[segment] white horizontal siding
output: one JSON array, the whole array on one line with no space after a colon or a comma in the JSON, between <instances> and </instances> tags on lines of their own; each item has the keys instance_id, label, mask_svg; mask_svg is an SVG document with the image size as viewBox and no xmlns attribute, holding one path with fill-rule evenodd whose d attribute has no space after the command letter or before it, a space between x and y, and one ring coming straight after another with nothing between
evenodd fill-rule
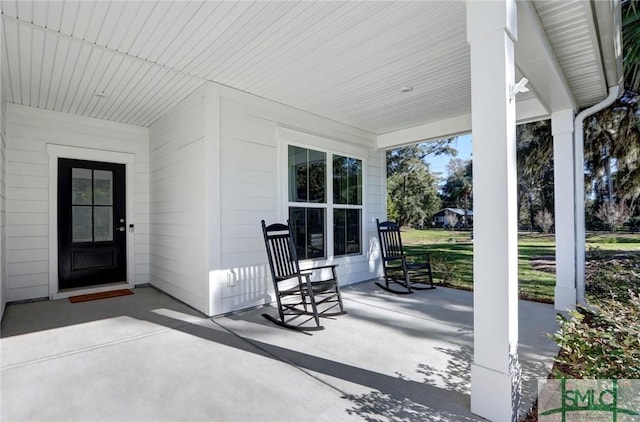
<instances>
[{"instance_id":1,"label":"white horizontal siding","mask_svg":"<svg viewBox=\"0 0 640 422\"><path fill-rule=\"evenodd\" d=\"M7 260L6 237L7 230L6 223L6 196L7 192L6 171L6 104L4 100L5 96L0 85L0 320L1 322L7 300L7 284L6 264ZM0 22L0 42L2 42L3 26L3 22ZM0 69L4 69L3 63L0 63ZM5 61L4 57L0 57L0 61Z\"/></svg>"},{"instance_id":2,"label":"white horizontal siding","mask_svg":"<svg viewBox=\"0 0 640 422\"><path fill-rule=\"evenodd\" d=\"M317 116L231 90L221 89L221 157L220 184L221 269L226 275L217 286L221 309L216 313L222 313L270 302L273 298L272 284L260 224L262 218L270 224L287 215L286 192L287 187L280 166L287 166L286 162L280 162L287 144L279 138L284 131L299 133L301 142L322 149L364 158L366 165L365 239L363 239L363 254L334 259L339 265L339 278L342 285L378 277L377 266L370 263L377 258L369 253L368 248L376 233L366 221L373 215L382 218L385 212L382 158L384 152L375 150L373 135ZM313 263L319 265L322 261Z\"/></svg>"},{"instance_id":3,"label":"white horizontal siding","mask_svg":"<svg viewBox=\"0 0 640 422\"><path fill-rule=\"evenodd\" d=\"M134 284L148 283L148 212L149 184L148 131L143 128L9 104L7 112L7 163L6 167L7 223L6 237L7 249L7 299L11 301L46 297L57 292L49 292L48 266L49 262L49 210L58 204L49 204L49 158L47 154L47 143L75 147L135 154L134 217L135 231Z\"/></svg>"},{"instance_id":4,"label":"white horizontal siding","mask_svg":"<svg viewBox=\"0 0 640 422\"><path fill-rule=\"evenodd\" d=\"M150 253L149 257L150 283L206 313L208 305L207 267L205 246L208 238L205 232L206 222L206 197L204 147L204 105L203 92L199 90L153 124L149 129L150 145L149 236Z\"/></svg>"}]
</instances>

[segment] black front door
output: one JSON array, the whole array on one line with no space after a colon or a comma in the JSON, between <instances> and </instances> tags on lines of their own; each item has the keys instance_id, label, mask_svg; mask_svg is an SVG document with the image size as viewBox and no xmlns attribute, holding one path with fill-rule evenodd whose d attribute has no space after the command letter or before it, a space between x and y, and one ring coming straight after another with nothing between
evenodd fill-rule
<instances>
[{"instance_id":1,"label":"black front door","mask_svg":"<svg viewBox=\"0 0 640 422\"><path fill-rule=\"evenodd\" d=\"M65 159L60 158L58 162L58 257L59 289L64 289L98 285L108 283L126 281L126 255L125 186L125 165L99 162Z\"/></svg>"}]
</instances>

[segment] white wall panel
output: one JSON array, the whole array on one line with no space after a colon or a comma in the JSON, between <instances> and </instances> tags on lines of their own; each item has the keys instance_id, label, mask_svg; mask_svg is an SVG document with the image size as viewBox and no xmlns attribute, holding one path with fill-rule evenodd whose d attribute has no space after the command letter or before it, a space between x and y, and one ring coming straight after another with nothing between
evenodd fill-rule
<instances>
[{"instance_id":1,"label":"white wall panel","mask_svg":"<svg viewBox=\"0 0 640 422\"><path fill-rule=\"evenodd\" d=\"M206 195L204 149L203 113L204 101L202 91L197 91L153 124L149 129L150 143L150 183L149 200L150 206L149 243L150 247L149 264L150 283L205 313L208 309L206 262Z\"/></svg>"},{"instance_id":2,"label":"white wall panel","mask_svg":"<svg viewBox=\"0 0 640 422\"><path fill-rule=\"evenodd\" d=\"M134 243L134 283L148 282L148 225L148 192L149 188L148 169L148 130L143 128L10 104L7 111L6 139L7 149L6 183L7 207L7 299L11 301L47 297L56 293L49 291L49 239L48 225L50 209L58 205L49 203L48 189L49 159L47 152L47 144L135 154L135 169L134 202L135 218L131 223L135 224Z\"/></svg>"},{"instance_id":3,"label":"white wall panel","mask_svg":"<svg viewBox=\"0 0 640 422\"><path fill-rule=\"evenodd\" d=\"M5 75L3 71L0 83L0 322L4 312L7 299L7 294L6 289L7 283L6 264L7 260L6 237L6 197L7 193L6 172L6 94L4 90L5 85L4 81ZM2 46L4 40L3 31L4 23L0 21L0 46ZM5 62L5 56L1 54L3 49L0 47L0 62ZM5 69L4 63L0 63L0 69Z\"/></svg>"},{"instance_id":4,"label":"white wall panel","mask_svg":"<svg viewBox=\"0 0 640 422\"><path fill-rule=\"evenodd\" d=\"M286 166L286 150L288 143L281 134L298 134L295 140L289 136L289 140L309 147L363 158L365 162L365 193L368 201L365 205L363 254L331 259L339 265L340 283L344 285L378 277L377 264L369 262L377 257L369 254L369 245L377 234L366 222L371 214L382 218L386 209L384 203L382 157L385 152L374 149L374 135L279 104L227 89L221 89L221 161L220 178L221 272L227 276L218 280L217 288L221 308L216 313L222 313L270 302L272 298L272 285L259 221L265 219L268 224L287 217L286 188L282 166ZM307 265L320 264L324 261L309 261Z\"/></svg>"}]
</instances>

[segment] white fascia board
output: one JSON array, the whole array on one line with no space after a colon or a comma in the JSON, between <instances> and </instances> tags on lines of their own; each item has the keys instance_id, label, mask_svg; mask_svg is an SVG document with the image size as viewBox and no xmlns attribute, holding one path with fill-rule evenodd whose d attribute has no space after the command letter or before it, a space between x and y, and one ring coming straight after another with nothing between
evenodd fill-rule
<instances>
[{"instance_id":1,"label":"white fascia board","mask_svg":"<svg viewBox=\"0 0 640 422\"><path fill-rule=\"evenodd\" d=\"M518 1L518 30L519 36L515 46L515 56L516 66L529 81L530 86L535 92L540 103L549 113L557 110L576 109L576 100L543 29L533 5L527 1Z\"/></svg>"},{"instance_id":2,"label":"white fascia board","mask_svg":"<svg viewBox=\"0 0 640 422\"><path fill-rule=\"evenodd\" d=\"M471 114L464 115L424 124L378 135L377 140L377 149L387 149L450 137L471 133ZM543 120L550 118L550 114L546 108L535 98L528 98L517 102L516 107L516 114L517 124Z\"/></svg>"},{"instance_id":3,"label":"white fascia board","mask_svg":"<svg viewBox=\"0 0 640 422\"><path fill-rule=\"evenodd\" d=\"M471 131L471 114L467 114L403 129L396 131L378 135L377 140L377 148L387 149L395 147L444 138L470 133Z\"/></svg>"}]
</instances>

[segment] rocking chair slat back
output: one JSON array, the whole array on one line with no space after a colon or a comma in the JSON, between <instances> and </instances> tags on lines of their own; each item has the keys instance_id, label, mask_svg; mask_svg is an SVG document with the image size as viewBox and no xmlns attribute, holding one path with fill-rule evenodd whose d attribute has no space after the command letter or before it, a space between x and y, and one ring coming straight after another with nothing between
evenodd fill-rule
<instances>
[{"instance_id":1,"label":"rocking chair slat back","mask_svg":"<svg viewBox=\"0 0 640 422\"><path fill-rule=\"evenodd\" d=\"M291 278L295 276L299 273L298 262L295 249L290 236L288 226L281 224L273 224L264 228L264 236L267 249L269 262L274 280L278 281Z\"/></svg>"},{"instance_id":2,"label":"rocking chair slat back","mask_svg":"<svg viewBox=\"0 0 640 422\"><path fill-rule=\"evenodd\" d=\"M399 227L396 223L386 221L388 222L379 223L379 238L384 258L403 256L403 250Z\"/></svg>"}]
</instances>

